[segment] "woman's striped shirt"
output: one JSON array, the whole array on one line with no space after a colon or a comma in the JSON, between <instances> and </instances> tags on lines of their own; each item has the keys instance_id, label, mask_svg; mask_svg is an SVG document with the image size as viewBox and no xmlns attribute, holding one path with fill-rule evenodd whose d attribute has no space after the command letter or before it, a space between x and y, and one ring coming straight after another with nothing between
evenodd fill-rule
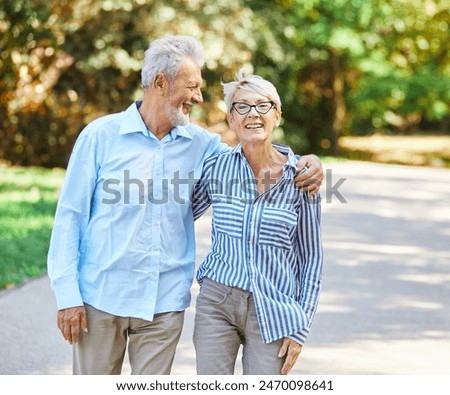
<instances>
[{"instance_id":1,"label":"woman's striped shirt","mask_svg":"<svg viewBox=\"0 0 450 395\"><path fill-rule=\"evenodd\" d=\"M212 236L211 250L200 266L197 275L199 283L205 277L228 286L241 288L253 293L261 333L264 342L269 343L287 336L302 344L306 341L318 302L321 284L323 259L320 220L321 215L320 196L310 197L295 186L294 179L297 159L289 147L273 144L274 148L288 156L281 178L266 192L258 194L253 172L242 151L241 144L228 152L213 157L206 161L202 178L195 187L193 205L195 218L199 217L211 204L213 209Z\"/></svg>"}]
</instances>

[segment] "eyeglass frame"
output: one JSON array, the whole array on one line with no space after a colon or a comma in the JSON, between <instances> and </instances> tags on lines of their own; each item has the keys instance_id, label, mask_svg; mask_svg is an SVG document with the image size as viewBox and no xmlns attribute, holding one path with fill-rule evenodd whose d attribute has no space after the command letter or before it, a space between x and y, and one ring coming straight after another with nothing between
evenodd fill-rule
<instances>
[{"instance_id":1,"label":"eyeglass frame","mask_svg":"<svg viewBox=\"0 0 450 395\"><path fill-rule=\"evenodd\" d=\"M266 115L273 107L277 108L275 103L272 101L264 101L253 105L251 105L247 103L243 102L232 102L230 113L231 113L233 109L240 115L245 115L250 113L253 107L258 114ZM236 104L244 104L249 106L249 110L247 112L243 113L239 112L235 107ZM257 106L258 106L266 103L270 103L271 105L269 109L266 112L262 112L258 110Z\"/></svg>"}]
</instances>

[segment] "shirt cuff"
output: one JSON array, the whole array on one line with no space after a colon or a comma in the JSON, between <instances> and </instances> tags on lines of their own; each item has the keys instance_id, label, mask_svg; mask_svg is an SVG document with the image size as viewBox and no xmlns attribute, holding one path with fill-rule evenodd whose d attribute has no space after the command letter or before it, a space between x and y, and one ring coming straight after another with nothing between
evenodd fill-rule
<instances>
[{"instance_id":1,"label":"shirt cuff","mask_svg":"<svg viewBox=\"0 0 450 395\"><path fill-rule=\"evenodd\" d=\"M71 282L62 281L55 284L53 284L52 287L55 293L58 310L84 305L80 292L78 282L69 281Z\"/></svg>"},{"instance_id":2,"label":"shirt cuff","mask_svg":"<svg viewBox=\"0 0 450 395\"><path fill-rule=\"evenodd\" d=\"M296 333L292 335L286 336L290 339L295 341L303 346L309 334L309 329L305 328Z\"/></svg>"}]
</instances>

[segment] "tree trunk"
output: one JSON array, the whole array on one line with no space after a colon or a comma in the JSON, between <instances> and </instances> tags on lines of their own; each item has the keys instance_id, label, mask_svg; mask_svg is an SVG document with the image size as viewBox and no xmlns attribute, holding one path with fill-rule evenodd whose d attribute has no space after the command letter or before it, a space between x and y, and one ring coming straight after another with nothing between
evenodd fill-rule
<instances>
[{"instance_id":1,"label":"tree trunk","mask_svg":"<svg viewBox=\"0 0 450 395\"><path fill-rule=\"evenodd\" d=\"M331 51L330 63L332 70L331 76L332 80L332 89L333 93L332 98L332 115L331 113L332 125L330 147L330 153L333 155L337 155L339 150L338 145L338 139L343 133L346 117L346 108L344 96L344 75L340 61L339 54L339 50L334 47Z\"/></svg>"}]
</instances>

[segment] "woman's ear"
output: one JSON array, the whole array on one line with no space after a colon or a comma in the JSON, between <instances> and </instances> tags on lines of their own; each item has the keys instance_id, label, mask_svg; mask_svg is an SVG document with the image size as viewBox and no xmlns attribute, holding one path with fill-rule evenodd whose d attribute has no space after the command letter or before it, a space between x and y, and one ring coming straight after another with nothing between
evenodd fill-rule
<instances>
[{"instance_id":1,"label":"woman's ear","mask_svg":"<svg viewBox=\"0 0 450 395\"><path fill-rule=\"evenodd\" d=\"M228 112L227 114L227 118L228 124L231 130L232 129L234 132L234 118L232 112Z\"/></svg>"},{"instance_id":2,"label":"woman's ear","mask_svg":"<svg viewBox=\"0 0 450 395\"><path fill-rule=\"evenodd\" d=\"M274 124L276 128L277 127L280 125L281 117L281 111L277 110L276 113Z\"/></svg>"}]
</instances>

